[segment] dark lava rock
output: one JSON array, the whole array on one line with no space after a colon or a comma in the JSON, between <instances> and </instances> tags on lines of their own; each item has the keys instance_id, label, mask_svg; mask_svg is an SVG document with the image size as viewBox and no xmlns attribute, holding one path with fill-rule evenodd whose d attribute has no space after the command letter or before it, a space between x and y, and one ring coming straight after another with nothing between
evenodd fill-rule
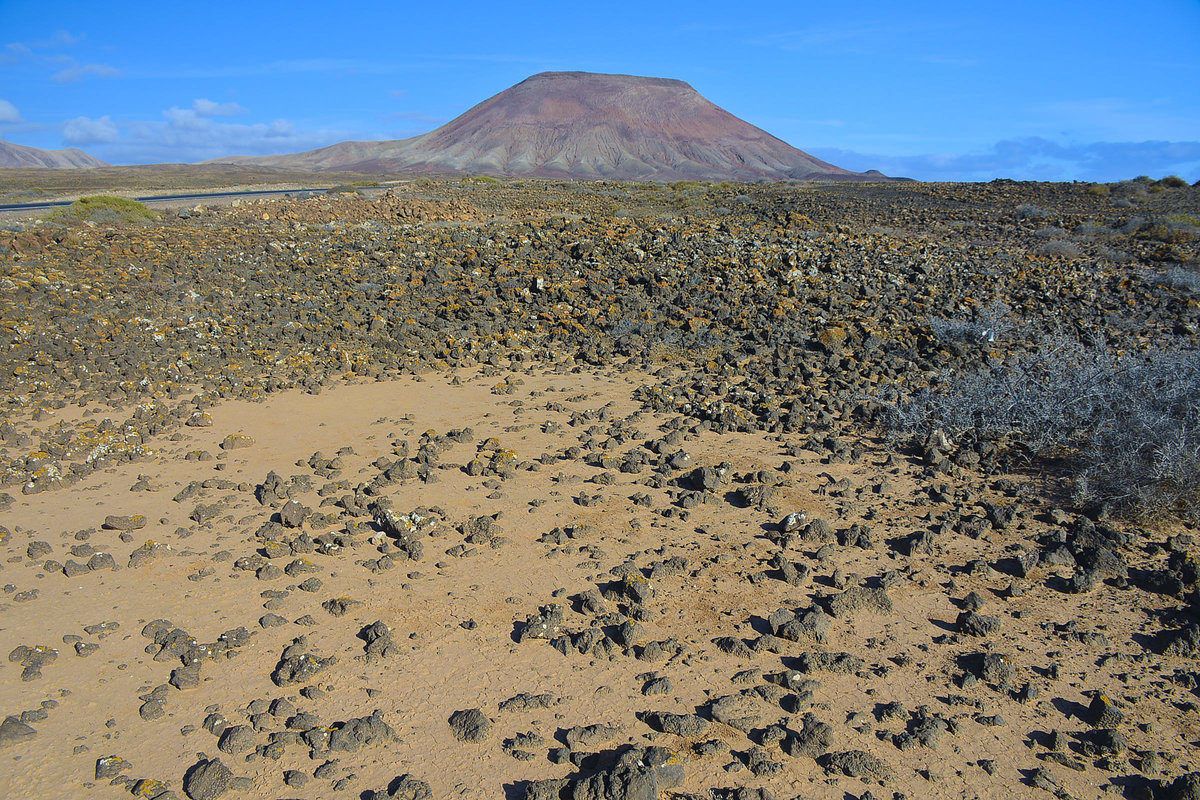
<instances>
[{"instance_id":1,"label":"dark lava rock","mask_svg":"<svg viewBox=\"0 0 1200 800\"><path fill-rule=\"evenodd\" d=\"M200 680L200 668L198 664L183 666L177 668L172 671L169 681L170 684L181 690L193 688L199 686Z\"/></svg>"},{"instance_id":2,"label":"dark lava rock","mask_svg":"<svg viewBox=\"0 0 1200 800\"><path fill-rule=\"evenodd\" d=\"M957 626L960 632L974 637L984 637L998 632L1000 625L1000 619L980 614L973 610L961 613L957 619Z\"/></svg>"},{"instance_id":3,"label":"dark lava rock","mask_svg":"<svg viewBox=\"0 0 1200 800\"><path fill-rule=\"evenodd\" d=\"M38 733L33 727L20 721L16 716L8 715L0 725L0 747L4 747L34 738Z\"/></svg>"},{"instance_id":4,"label":"dark lava rock","mask_svg":"<svg viewBox=\"0 0 1200 800\"><path fill-rule=\"evenodd\" d=\"M498 707L501 712L551 708L559 702L553 694L547 693L535 695L523 692L501 702Z\"/></svg>"},{"instance_id":5,"label":"dark lava rock","mask_svg":"<svg viewBox=\"0 0 1200 800\"><path fill-rule=\"evenodd\" d=\"M612 638L619 645L627 649L632 647L638 642L645 638L645 632L643 626L638 623L631 620L626 620L615 631Z\"/></svg>"},{"instance_id":6,"label":"dark lava rock","mask_svg":"<svg viewBox=\"0 0 1200 800\"><path fill-rule=\"evenodd\" d=\"M647 696L670 693L673 689L673 682L669 676L660 676L648 680L644 683L641 691L644 696Z\"/></svg>"},{"instance_id":7,"label":"dark lava rock","mask_svg":"<svg viewBox=\"0 0 1200 800\"><path fill-rule=\"evenodd\" d=\"M405 774L394 779L387 789L369 792L364 795L364 800L432 800L433 796L429 784L416 778L409 774Z\"/></svg>"},{"instance_id":8,"label":"dark lava rock","mask_svg":"<svg viewBox=\"0 0 1200 800\"><path fill-rule=\"evenodd\" d=\"M825 643L833 619L819 607L815 606L798 614L785 609L779 609L770 616L768 621L774 636L793 642L805 642L810 641Z\"/></svg>"},{"instance_id":9,"label":"dark lava rock","mask_svg":"<svg viewBox=\"0 0 1200 800\"><path fill-rule=\"evenodd\" d=\"M1179 776L1169 784L1161 783L1159 792L1155 794L1157 800L1200 800L1200 772L1193 772Z\"/></svg>"},{"instance_id":10,"label":"dark lava rock","mask_svg":"<svg viewBox=\"0 0 1200 800\"><path fill-rule=\"evenodd\" d=\"M1178 629L1164 632L1161 636L1162 645L1161 649L1164 655L1188 658L1200 658L1200 624L1190 623Z\"/></svg>"},{"instance_id":11,"label":"dark lava rock","mask_svg":"<svg viewBox=\"0 0 1200 800\"><path fill-rule=\"evenodd\" d=\"M366 643L365 652L368 657L388 657L400 653L400 647L395 643L391 629L383 621L376 621L362 630L359 635Z\"/></svg>"},{"instance_id":12,"label":"dark lava rock","mask_svg":"<svg viewBox=\"0 0 1200 800\"><path fill-rule=\"evenodd\" d=\"M392 728L383 721L378 710L370 716L352 719L334 726L334 730L330 734L328 747L331 751L344 752L354 752L362 746L379 742L396 741L397 738Z\"/></svg>"},{"instance_id":13,"label":"dark lava rock","mask_svg":"<svg viewBox=\"0 0 1200 800\"><path fill-rule=\"evenodd\" d=\"M310 514L312 510L294 500L288 500L281 509L279 513L280 521L286 528L299 528Z\"/></svg>"},{"instance_id":14,"label":"dark lava rock","mask_svg":"<svg viewBox=\"0 0 1200 800\"><path fill-rule=\"evenodd\" d=\"M975 673L980 679L988 683L1003 687L1012 683L1016 674L1016 667L1011 657L1004 653L985 653L978 657Z\"/></svg>"},{"instance_id":15,"label":"dark lava rock","mask_svg":"<svg viewBox=\"0 0 1200 800\"><path fill-rule=\"evenodd\" d=\"M160 699L151 699L144 702L139 708L139 714L143 720L150 721L161 718L165 715L165 707L164 702Z\"/></svg>"},{"instance_id":16,"label":"dark lava rock","mask_svg":"<svg viewBox=\"0 0 1200 800\"><path fill-rule=\"evenodd\" d=\"M454 712L448 720L456 738L460 741L476 743L484 741L488 736L491 726L490 722L480 709L461 710Z\"/></svg>"},{"instance_id":17,"label":"dark lava rock","mask_svg":"<svg viewBox=\"0 0 1200 800\"><path fill-rule=\"evenodd\" d=\"M9 663L18 663L24 668L21 677L22 681L30 681L42 677L41 668L56 661L59 653L56 649L41 645L31 647L24 645L19 645L10 652L8 657Z\"/></svg>"},{"instance_id":18,"label":"dark lava rock","mask_svg":"<svg viewBox=\"0 0 1200 800\"><path fill-rule=\"evenodd\" d=\"M853 674L861 670L864 664L862 659L845 652L835 653L821 651L803 653L797 659L797 669L801 672L808 673L818 671L825 671L843 674Z\"/></svg>"},{"instance_id":19,"label":"dark lava rock","mask_svg":"<svg viewBox=\"0 0 1200 800\"><path fill-rule=\"evenodd\" d=\"M683 715L666 712L648 712L642 716L643 721L652 728L661 732L688 738L702 735L707 729L708 721L696 715Z\"/></svg>"},{"instance_id":20,"label":"dark lava rock","mask_svg":"<svg viewBox=\"0 0 1200 800\"><path fill-rule=\"evenodd\" d=\"M192 800L211 800L221 795L230 788L234 777L232 772L220 759L200 760L185 773L183 784L185 794Z\"/></svg>"},{"instance_id":21,"label":"dark lava rock","mask_svg":"<svg viewBox=\"0 0 1200 800\"><path fill-rule=\"evenodd\" d=\"M621 733L621 728L604 724L595 724L587 726L576 726L565 732L565 743L573 750L591 747L602 742L609 741Z\"/></svg>"},{"instance_id":22,"label":"dark lava rock","mask_svg":"<svg viewBox=\"0 0 1200 800\"><path fill-rule=\"evenodd\" d=\"M363 604L362 601L344 597L338 598L332 598L322 603L322 608L328 612L331 616L338 617L344 616L349 610Z\"/></svg>"},{"instance_id":23,"label":"dark lava rock","mask_svg":"<svg viewBox=\"0 0 1200 800\"><path fill-rule=\"evenodd\" d=\"M1102 728L1086 732L1079 737L1079 749L1085 756L1094 757L1119 754L1127 749L1128 742L1125 736L1117 730L1110 728Z\"/></svg>"},{"instance_id":24,"label":"dark lava rock","mask_svg":"<svg viewBox=\"0 0 1200 800\"><path fill-rule=\"evenodd\" d=\"M801 586L809 579L810 570L807 565L791 561L782 553L777 553L771 560L770 565L779 572L782 580L792 586Z\"/></svg>"},{"instance_id":25,"label":"dark lava rock","mask_svg":"<svg viewBox=\"0 0 1200 800\"><path fill-rule=\"evenodd\" d=\"M564 796L574 800L658 800L661 791L680 785L684 778L684 770L679 758L675 753L664 748L652 746L645 748L634 748L622 754L612 766L576 780L567 787Z\"/></svg>"},{"instance_id":26,"label":"dark lava rock","mask_svg":"<svg viewBox=\"0 0 1200 800\"><path fill-rule=\"evenodd\" d=\"M219 738L218 747L221 751L231 755L236 755L252 749L256 746L256 738L253 728L247 724L226 727Z\"/></svg>"},{"instance_id":27,"label":"dark lava rock","mask_svg":"<svg viewBox=\"0 0 1200 800\"><path fill-rule=\"evenodd\" d=\"M805 715L803 722L803 727L799 732L788 731L786 738L782 741L781 746L784 752L794 757L803 757L816 758L826 753L832 744L833 734L832 727L828 724L819 720L810 713Z\"/></svg>"},{"instance_id":28,"label":"dark lava rock","mask_svg":"<svg viewBox=\"0 0 1200 800\"><path fill-rule=\"evenodd\" d=\"M760 717L755 707L748 697L737 694L717 698L709 703L709 715L713 720L727 725L743 732L747 732L759 723Z\"/></svg>"},{"instance_id":29,"label":"dark lava rock","mask_svg":"<svg viewBox=\"0 0 1200 800\"><path fill-rule=\"evenodd\" d=\"M877 613L890 613L894 610L894 606L885 589L856 586L848 589L840 594L827 599L825 603L830 615L836 618L847 617L859 611L867 611Z\"/></svg>"},{"instance_id":30,"label":"dark lava rock","mask_svg":"<svg viewBox=\"0 0 1200 800\"><path fill-rule=\"evenodd\" d=\"M52 553L53 549L49 543L44 541L34 541L29 544L26 549L27 557L31 560L36 560Z\"/></svg>"},{"instance_id":31,"label":"dark lava rock","mask_svg":"<svg viewBox=\"0 0 1200 800\"><path fill-rule=\"evenodd\" d=\"M1115 728L1123 721L1124 715L1104 692L1097 691L1093 695L1087 714L1087 720L1092 727L1099 728Z\"/></svg>"},{"instance_id":32,"label":"dark lava rock","mask_svg":"<svg viewBox=\"0 0 1200 800\"><path fill-rule=\"evenodd\" d=\"M891 780L891 770L884 762L869 753L859 750L841 752L826 754L817 759L818 763L829 773L838 773L853 777L863 777L884 781Z\"/></svg>"},{"instance_id":33,"label":"dark lava rock","mask_svg":"<svg viewBox=\"0 0 1200 800\"><path fill-rule=\"evenodd\" d=\"M523 642L527 639L552 639L559 635L564 621L563 609L555 603L541 607L538 613L529 615L526 620L524 626L518 634L518 640Z\"/></svg>"},{"instance_id":34,"label":"dark lava rock","mask_svg":"<svg viewBox=\"0 0 1200 800\"><path fill-rule=\"evenodd\" d=\"M305 652L308 646L304 637L300 637L284 650L281 660L271 675L272 682L281 687L306 682L335 662L335 657L321 658Z\"/></svg>"},{"instance_id":35,"label":"dark lava rock","mask_svg":"<svg viewBox=\"0 0 1200 800\"><path fill-rule=\"evenodd\" d=\"M138 530L145 527L147 523L147 519L142 515L131 515L127 516L109 515L104 520L102 527L109 530L126 531L131 531Z\"/></svg>"},{"instance_id":36,"label":"dark lava rock","mask_svg":"<svg viewBox=\"0 0 1200 800\"><path fill-rule=\"evenodd\" d=\"M129 762L117 755L110 755L104 757L98 758L95 765L95 778L101 780L113 778L131 766Z\"/></svg>"}]
</instances>

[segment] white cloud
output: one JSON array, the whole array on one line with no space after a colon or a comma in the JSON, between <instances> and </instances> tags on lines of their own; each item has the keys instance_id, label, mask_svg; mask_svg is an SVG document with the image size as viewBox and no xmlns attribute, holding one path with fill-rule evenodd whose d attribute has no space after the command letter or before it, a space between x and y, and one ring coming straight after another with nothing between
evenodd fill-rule
<instances>
[{"instance_id":1,"label":"white cloud","mask_svg":"<svg viewBox=\"0 0 1200 800\"><path fill-rule=\"evenodd\" d=\"M209 112L234 113L234 105L196 101L191 108L173 107L162 112L162 119L122 122L119 132L107 117L96 120L73 120L64 127L64 135L73 143L83 143L84 139L97 144L88 151L111 163L188 163L235 155L270 155L304 151L355 138L363 138L361 132L325 130L298 130L292 121L282 119L261 123L231 123ZM97 130L104 122L108 122L110 138L96 138ZM245 112L239 105L236 111Z\"/></svg>"},{"instance_id":2,"label":"white cloud","mask_svg":"<svg viewBox=\"0 0 1200 800\"><path fill-rule=\"evenodd\" d=\"M73 145L84 145L117 141L120 135L117 127L108 115L95 119L81 116L66 122L63 127L63 136L66 142Z\"/></svg>"},{"instance_id":3,"label":"white cloud","mask_svg":"<svg viewBox=\"0 0 1200 800\"><path fill-rule=\"evenodd\" d=\"M6 44L4 50L0 55L0 63L11 63L21 59L34 56L36 51L74 46L85 38L85 34L75 35L60 29L47 39L27 42L14 42Z\"/></svg>"},{"instance_id":4,"label":"white cloud","mask_svg":"<svg viewBox=\"0 0 1200 800\"><path fill-rule=\"evenodd\" d=\"M194 99L192 110L197 114L204 117L230 117L243 115L247 113L246 109L236 102L220 103L202 98Z\"/></svg>"},{"instance_id":5,"label":"white cloud","mask_svg":"<svg viewBox=\"0 0 1200 800\"><path fill-rule=\"evenodd\" d=\"M1176 174L1190 181L1200 180L1200 141L1100 142L1061 144L1037 136L1023 139L997 142L984 152L907 155L875 155L835 148L809 148L812 154L844 168L859 171L876 168L885 174L929 181L984 181L1000 178L1023 180L1064 181L1079 180L1104 182L1127 179L1143 174L1155 177Z\"/></svg>"},{"instance_id":6,"label":"white cloud","mask_svg":"<svg viewBox=\"0 0 1200 800\"><path fill-rule=\"evenodd\" d=\"M173 107L163 112L163 116L167 119L171 128L178 130L206 130L212 127L212 122L202 116L192 109L182 109Z\"/></svg>"},{"instance_id":7,"label":"white cloud","mask_svg":"<svg viewBox=\"0 0 1200 800\"><path fill-rule=\"evenodd\" d=\"M21 123L23 120L17 108L9 101L0 98L0 124L11 123Z\"/></svg>"},{"instance_id":8,"label":"white cloud","mask_svg":"<svg viewBox=\"0 0 1200 800\"><path fill-rule=\"evenodd\" d=\"M76 64L52 75L51 80L60 83L71 83L80 81L88 77L107 78L119 76L122 72L114 67L104 64Z\"/></svg>"}]
</instances>

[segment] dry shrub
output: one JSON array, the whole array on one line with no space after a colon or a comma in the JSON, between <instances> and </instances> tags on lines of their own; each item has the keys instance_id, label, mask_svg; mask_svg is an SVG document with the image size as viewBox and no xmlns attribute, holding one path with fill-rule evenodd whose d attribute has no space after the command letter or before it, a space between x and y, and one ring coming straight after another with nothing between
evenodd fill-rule
<instances>
[{"instance_id":1,"label":"dry shrub","mask_svg":"<svg viewBox=\"0 0 1200 800\"><path fill-rule=\"evenodd\" d=\"M1068 466L1078 502L1105 505L1136 518L1172 515L1200 523L1200 353L1188 350L1160 350L1144 354L1116 356L1102 343L1091 347L1058 335L1045 340L1031 352L1008 365L994 364L990 369L964 376L948 376L936 390L923 390L885 407L884 421L894 433L926 436L940 429L953 441L993 443L1036 460L1062 459Z\"/></svg>"}]
</instances>

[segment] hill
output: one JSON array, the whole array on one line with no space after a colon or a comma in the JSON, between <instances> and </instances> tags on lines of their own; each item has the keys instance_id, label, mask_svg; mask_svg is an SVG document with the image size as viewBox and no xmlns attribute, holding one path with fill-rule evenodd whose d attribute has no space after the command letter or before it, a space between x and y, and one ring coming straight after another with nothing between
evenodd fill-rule
<instances>
[{"instance_id":1,"label":"hill","mask_svg":"<svg viewBox=\"0 0 1200 800\"><path fill-rule=\"evenodd\" d=\"M58 150L47 150L0 141L0 167L87 168L108 166L106 162L100 160L81 150L74 148Z\"/></svg>"},{"instance_id":2,"label":"hill","mask_svg":"<svg viewBox=\"0 0 1200 800\"><path fill-rule=\"evenodd\" d=\"M217 161L280 167L365 172L462 173L573 179L755 181L802 180L888 180L880 172L855 173L817 159L716 106L681 80L576 72L549 72L535 75L481 103L436 130L411 139L373 142L347 142L293 155L223 159Z\"/></svg>"}]
</instances>

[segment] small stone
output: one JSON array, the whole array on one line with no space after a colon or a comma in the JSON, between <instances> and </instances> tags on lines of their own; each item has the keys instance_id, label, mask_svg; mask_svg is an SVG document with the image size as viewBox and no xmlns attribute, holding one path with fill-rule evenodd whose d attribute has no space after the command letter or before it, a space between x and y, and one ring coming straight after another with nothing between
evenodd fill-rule
<instances>
[{"instance_id":1,"label":"small stone","mask_svg":"<svg viewBox=\"0 0 1200 800\"><path fill-rule=\"evenodd\" d=\"M108 515L104 521L102 527L109 530L126 531L134 531L143 528L147 525L147 519L142 515L132 515L128 516Z\"/></svg>"},{"instance_id":2,"label":"small stone","mask_svg":"<svg viewBox=\"0 0 1200 800\"><path fill-rule=\"evenodd\" d=\"M201 760L190 768L185 774L183 784L185 794L192 800L212 800L223 794L231 787L234 777L232 771L219 759Z\"/></svg>"},{"instance_id":3,"label":"small stone","mask_svg":"<svg viewBox=\"0 0 1200 800\"><path fill-rule=\"evenodd\" d=\"M139 714L143 720L150 721L161 718L165 713L165 707L163 701L158 699L152 699L143 703L139 709Z\"/></svg>"},{"instance_id":4,"label":"small stone","mask_svg":"<svg viewBox=\"0 0 1200 800\"><path fill-rule=\"evenodd\" d=\"M961 613L958 617L957 624L959 631L970 636L981 637L989 636L999 631L1001 623L998 618L980 614L973 610Z\"/></svg>"},{"instance_id":5,"label":"small stone","mask_svg":"<svg viewBox=\"0 0 1200 800\"><path fill-rule=\"evenodd\" d=\"M97 759L95 766L95 778L99 780L113 778L131 766L129 762L117 755L109 755Z\"/></svg>"},{"instance_id":6,"label":"small stone","mask_svg":"<svg viewBox=\"0 0 1200 800\"><path fill-rule=\"evenodd\" d=\"M247 725L238 725L225 728L220 737L218 746L221 751L231 755L236 755L256 747L256 740L252 727Z\"/></svg>"},{"instance_id":7,"label":"small stone","mask_svg":"<svg viewBox=\"0 0 1200 800\"><path fill-rule=\"evenodd\" d=\"M1088 709L1088 721L1094 728L1115 728L1123 721L1124 715L1112 702L1106 694L1098 691L1093 694L1093 698Z\"/></svg>"},{"instance_id":8,"label":"small stone","mask_svg":"<svg viewBox=\"0 0 1200 800\"><path fill-rule=\"evenodd\" d=\"M200 668L198 664L179 667L172 671L169 681L170 684L181 690L193 688L197 687L200 682Z\"/></svg>"},{"instance_id":9,"label":"small stone","mask_svg":"<svg viewBox=\"0 0 1200 800\"><path fill-rule=\"evenodd\" d=\"M490 731L491 723L479 708L463 710L454 712L448 720L456 738L460 741L475 743L485 741Z\"/></svg>"},{"instance_id":10,"label":"small stone","mask_svg":"<svg viewBox=\"0 0 1200 800\"><path fill-rule=\"evenodd\" d=\"M33 727L20 721L16 716L8 715L0 725L0 747L4 747L34 738L38 733Z\"/></svg>"}]
</instances>

